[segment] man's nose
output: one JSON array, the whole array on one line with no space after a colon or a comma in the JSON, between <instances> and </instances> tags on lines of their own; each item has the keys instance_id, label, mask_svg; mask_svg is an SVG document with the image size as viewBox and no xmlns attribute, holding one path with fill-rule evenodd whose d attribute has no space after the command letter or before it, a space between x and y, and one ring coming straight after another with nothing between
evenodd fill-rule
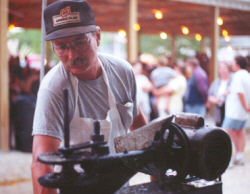
<instances>
[{"instance_id":1,"label":"man's nose","mask_svg":"<svg viewBox=\"0 0 250 194\"><path fill-rule=\"evenodd\" d=\"M72 46L69 46L68 49L68 57L70 60L74 60L77 56L77 52L75 50Z\"/></svg>"}]
</instances>

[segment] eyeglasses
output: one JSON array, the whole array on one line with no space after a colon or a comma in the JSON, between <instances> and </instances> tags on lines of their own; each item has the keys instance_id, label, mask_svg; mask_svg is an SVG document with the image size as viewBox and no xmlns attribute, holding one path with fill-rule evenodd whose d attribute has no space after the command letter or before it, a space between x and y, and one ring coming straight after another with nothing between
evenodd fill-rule
<instances>
[{"instance_id":1,"label":"eyeglasses","mask_svg":"<svg viewBox=\"0 0 250 194\"><path fill-rule=\"evenodd\" d=\"M60 57L66 55L68 53L69 47L72 47L74 50L79 51L84 51L88 49L89 45L89 41L91 36L90 37L89 33L87 39L82 39L76 40L71 42L70 45L65 44L61 44L55 45L52 44L53 49L56 55Z\"/></svg>"}]
</instances>

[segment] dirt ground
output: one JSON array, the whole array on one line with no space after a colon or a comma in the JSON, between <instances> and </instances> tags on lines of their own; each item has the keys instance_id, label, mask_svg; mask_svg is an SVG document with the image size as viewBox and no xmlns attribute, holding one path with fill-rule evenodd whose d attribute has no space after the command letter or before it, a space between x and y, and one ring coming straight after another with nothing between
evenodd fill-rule
<instances>
[{"instance_id":1,"label":"dirt ground","mask_svg":"<svg viewBox=\"0 0 250 194\"><path fill-rule=\"evenodd\" d=\"M30 167L31 162L32 158L31 157L31 153L26 153L15 151L11 151L7 153L0 152L0 194L32 194L32 187ZM247 142L245 152L245 164L242 166L233 166L233 168L227 169L225 173L222 175L223 191L224 194L250 194L250 134L250 130L247 130ZM150 181L149 180L149 176L139 173L132 177L130 181L130 185L138 184Z\"/></svg>"}]
</instances>

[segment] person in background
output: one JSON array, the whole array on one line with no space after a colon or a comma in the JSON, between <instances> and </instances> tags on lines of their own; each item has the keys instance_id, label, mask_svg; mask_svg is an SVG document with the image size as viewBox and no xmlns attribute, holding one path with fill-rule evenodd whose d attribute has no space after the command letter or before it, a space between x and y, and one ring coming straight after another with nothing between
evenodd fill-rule
<instances>
[{"instance_id":1,"label":"person in background","mask_svg":"<svg viewBox=\"0 0 250 194\"><path fill-rule=\"evenodd\" d=\"M153 86L149 79L144 75L142 73L142 63L138 61L132 64L135 75L137 86L137 103L140 107L142 112L146 118L149 123L150 119L150 115L151 111L150 102L149 93L152 89Z\"/></svg>"},{"instance_id":2,"label":"person in background","mask_svg":"<svg viewBox=\"0 0 250 194\"><path fill-rule=\"evenodd\" d=\"M209 103L214 104L214 119L216 126L221 127L224 118L225 112L225 101L226 97L228 94L229 86L231 82L231 76L230 69L229 65L224 62L221 62L219 66L219 77L212 82L209 88L208 95L209 95L208 98Z\"/></svg>"},{"instance_id":3,"label":"person in background","mask_svg":"<svg viewBox=\"0 0 250 194\"><path fill-rule=\"evenodd\" d=\"M184 97L184 110L185 112L194 113L201 115L203 117L205 117L206 113L206 105L208 94L208 77L206 73L201 67L197 58L187 58L186 63L188 70L191 74L191 77L188 79L187 84L187 90Z\"/></svg>"},{"instance_id":4,"label":"person in background","mask_svg":"<svg viewBox=\"0 0 250 194\"><path fill-rule=\"evenodd\" d=\"M249 55L247 56L246 57L247 62L247 66L246 70L250 73L250 55Z\"/></svg>"},{"instance_id":5,"label":"person in background","mask_svg":"<svg viewBox=\"0 0 250 194\"><path fill-rule=\"evenodd\" d=\"M250 76L246 69L247 65L247 62L245 58L241 56L236 56L232 64L232 69L234 73L229 90L229 93L226 99L225 108L225 117L221 126L226 129L232 140L235 146L236 154L233 163L241 165L244 164L244 151L246 143L245 129L248 116L248 113L250 113Z\"/></svg>"},{"instance_id":6,"label":"person in background","mask_svg":"<svg viewBox=\"0 0 250 194\"><path fill-rule=\"evenodd\" d=\"M187 81L185 75L186 69L184 65L185 64L175 64L174 66L174 70L176 73L176 77L170 79L169 84L160 88L161 89L154 89L154 91L153 92L156 97L164 95L168 95L170 96L169 101L169 105L168 110L169 108L169 114L175 114L181 112L183 112L183 98L187 88Z\"/></svg>"},{"instance_id":7,"label":"person in background","mask_svg":"<svg viewBox=\"0 0 250 194\"><path fill-rule=\"evenodd\" d=\"M38 95L33 124L33 158L31 168L34 194L42 193L47 194L58 193L55 189L51 189L43 187L38 183L38 178L45 174L54 172L53 166L43 164L38 161L38 156L44 153L57 151L59 146L63 146L64 128L65 125L64 120L66 113L64 108L66 105L66 99L64 99L64 90L68 89L68 114L70 133L70 145L73 145L89 141L94 128L94 124L97 119L100 123L100 129L108 143L110 153L115 153L114 138L143 126L147 123L137 104L136 97L136 82L133 70L129 63L117 57L97 52L101 37L101 30L95 23L95 18L93 10L87 1L83 0L61 0L53 3L44 9L44 20L46 32L45 41L51 41L54 52L61 61L47 73L42 82L39 88Z\"/></svg>"},{"instance_id":8,"label":"person in background","mask_svg":"<svg viewBox=\"0 0 250 194\"><path fill-rule=\"evenodd\" d=\"M168 84L170 79L175 77L176 75L175 71L170 67L168 67L168 62L169 64L168 58L164 56L160 56L158 59L157 67L151 72L150 78L154 86L154 88L158 89ZM167 94L163 94L165 95L160 95L156 98L154 100L154 104L157 108L159 117L163 117L168 115L169 95Z\"/></svg>"}]
</instances>

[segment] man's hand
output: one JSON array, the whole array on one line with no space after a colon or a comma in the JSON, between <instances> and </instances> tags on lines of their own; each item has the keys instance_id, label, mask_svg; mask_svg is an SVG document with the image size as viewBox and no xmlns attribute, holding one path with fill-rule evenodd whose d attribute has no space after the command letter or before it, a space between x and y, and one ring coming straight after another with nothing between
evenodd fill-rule
<instances>
[{"instance_id":1,"label":"man's hand","mask_svg":"<svg viewBox=\"0 0 250 194\"><path fill-rule=\"evenodd\" d=\"M137 129L147 124L147 122L142 112L141 111L141 110L138 106L139 114L133 118L133 122L130 128L130 131L132 131Z\"/></svg>"}]
</instances>

